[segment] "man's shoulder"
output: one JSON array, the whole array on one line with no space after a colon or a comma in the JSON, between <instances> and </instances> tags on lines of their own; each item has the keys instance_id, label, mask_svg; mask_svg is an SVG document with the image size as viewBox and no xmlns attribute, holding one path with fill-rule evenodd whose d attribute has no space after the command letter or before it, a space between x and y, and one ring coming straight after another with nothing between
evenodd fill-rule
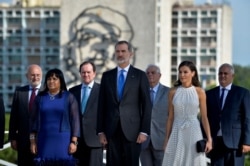
<instances>
[{"instance_id":1,"label":"man's shoulder","mask_svg":"<svg viewBox=\"0 0 250 166\"><path fill-rule=\"evenodd\" d=\"M25 91L29 90L29 85L22 85L24 86L20 86L16 87L16 91Z\"/></svg>"},{"instance_id":2,"label":"man's shoulder","mask_svg":"<svg viewBox=\"0 0 250 166\"><path fill-rule=\"evenodd\" d=\"M140 72L145 73L144 71L138 68L131 65L129 69L130 71L130 69L136 71L136 72Z\"/></svg>"},{"instance_id":3,"label":"man's shoulder","mask_svg":"<svg viewBox=\"0 0 250 166\"><path fill-rule=\"evenodd\" d=\"M70 88L69 89L70 93L72 91L79 90L77 89L81 88L82 84L77 84L79 85L76 85Z\"/></svg>"},{"instance_id":4,"label":"man's shoulder","mask_svg":"<svg viewBox=\"0 0 250 166\"><path fill-rule=\"evenodd\" d=\"M159 83L159 86L163 88L165 90L169 90L171 88L161 83Z\"/></svg>"},{"instance_id":5,"label":"man's shoulder","mask_svg":"<svg viewBox=\"0 0 250 166\"><path fill-rule=\"evenodd\" d=\"M96 82L95 81L93 87L97 86L98 88L100 85L100 83Z\"/></svg>"},{"instance_id":6,"label":"man's shoulder","mask_svg":"<svg viewBox=\"0 0 250 166\"><path fill-rule=\"evenodd\" d=\"M103 75L110 74L116 71L117 69L118 68L114 68L103 72Z\"/></svg>"},{"instance_id":7,"label":"man's shoulder","mask_svg":"<svg viewBox=\"0 0 250 166\"><path fill-rule=\"evenodd\" d=\"M236 85L232 85L231 89L238 92L245 92L249 93L250 92L247 88L240 86Z\"/></svg>"},{"instance_id":8,"label":"man's shoulder","mask_svg":"<svg viewBox=\"0 0 250 166\"><path fill-rule=\"evenodd\" d=\"M207 93L211 93L217 90L218 90L219 86L217 86L206 90L205 92Z\"/></svg>"}]
</instances>

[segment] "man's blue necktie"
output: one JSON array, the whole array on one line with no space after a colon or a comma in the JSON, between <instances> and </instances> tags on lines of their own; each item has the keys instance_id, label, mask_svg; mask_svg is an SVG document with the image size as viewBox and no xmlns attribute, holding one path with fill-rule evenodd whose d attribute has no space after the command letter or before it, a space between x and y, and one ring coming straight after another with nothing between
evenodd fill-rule
<instances>
[{"instance_id":1,"label":"man's blue necktie","mask_svg":"<svg viewBox=\"0 0 250 166\"><path fill-rule=\"evenodd\" d=\"M124 74L125 70L121 70L118 78L118 91L119 99L121 100L123 92L123 91L125 80Z\"/></svg>"},{"instance_id":2,"label":"man's blue necktie","mask_svg":"<svg viewBox=\"0 0 250 166\"><path fill-rule=\"evenodd\" d=\"M89 95L90 91L90 87L86 86L83 88L82 101L82 106L81 104L82 108L81 106L82 115L85 111L86 107Z\"/></svg>"},{"instance_id":3,"label":"man's blue necktie","mask_svg":"<svg viewBox=\"0 0 250 166\"><path fill-rule=\"evenodd\" d=\"M154 90L152 89L150 89L150 96L152 104L154 103Z\"/></svg>"}]
</instances>

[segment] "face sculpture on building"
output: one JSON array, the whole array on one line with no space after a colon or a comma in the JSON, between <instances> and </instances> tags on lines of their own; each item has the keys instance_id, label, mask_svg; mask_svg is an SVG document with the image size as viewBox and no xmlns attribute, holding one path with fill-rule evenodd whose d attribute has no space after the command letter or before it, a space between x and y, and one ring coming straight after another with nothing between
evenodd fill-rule
<instances>
[{"instance_id":1,"label":"face sculpture on building","mask_svg":"<svg viewBox=\"0 0 250 166\"><path fill-rule=\"evenodd\" d=\"M66 71L65 76L68 84L73 84L80 80L79 75L79 70L78 68L81 62L89 60L94 62L97 68L97 75L96 79L99 80L103 72L112 68L116 66L114 55L114 47L116 42L120 40L126 40L131 43L133 38L134 34L132 27L127 17L123 14L118 11L112 9L108 7L100 6L96 6L86 9L72 21L69 32L70 40L64 47L64 52L63 58ZM135 64L135 55L130 63ZM134 47L134 55L136 49Z\"/></svg>"}]
</instances>

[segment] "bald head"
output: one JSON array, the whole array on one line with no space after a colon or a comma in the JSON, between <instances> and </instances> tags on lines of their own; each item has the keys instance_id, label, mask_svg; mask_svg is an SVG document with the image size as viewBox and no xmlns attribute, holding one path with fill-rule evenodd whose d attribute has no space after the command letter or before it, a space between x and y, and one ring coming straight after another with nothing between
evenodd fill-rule
<instances>
[{"instance_id":1,"label":"bald head","mask_svg":"<svg viewBox=\"0 0 250 166\"><path fill-rule=\"evenodd\" d=\"M42 70L40 66L35 64L31 64L33 65L29 65L27 69L26 76L27 79L31 87L32 86L34 88L38 86L40 83L41 85L42 77Z\"/></svg>"}]
</instances>

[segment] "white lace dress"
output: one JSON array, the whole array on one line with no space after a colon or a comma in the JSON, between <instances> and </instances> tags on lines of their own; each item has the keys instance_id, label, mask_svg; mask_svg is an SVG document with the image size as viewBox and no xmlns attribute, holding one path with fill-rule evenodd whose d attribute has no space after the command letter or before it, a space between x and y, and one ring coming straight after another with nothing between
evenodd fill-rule
<instances>
[{"instance_id":1,"label":"white lace dress","mask_svg":"<svg viewBox=\"0 0 250 166\"><path fill-rule=\"evenodd\" d=\"M170 136L165 152L162 166L206 166L206 158L205 153L196 153L196 142L203 138L199 121L197 117L199 110L199 101L197 92L194 86L186 88L180 86L177 89L173 98L174 112L174 119Z\"/></svg>"}]
</instances>

